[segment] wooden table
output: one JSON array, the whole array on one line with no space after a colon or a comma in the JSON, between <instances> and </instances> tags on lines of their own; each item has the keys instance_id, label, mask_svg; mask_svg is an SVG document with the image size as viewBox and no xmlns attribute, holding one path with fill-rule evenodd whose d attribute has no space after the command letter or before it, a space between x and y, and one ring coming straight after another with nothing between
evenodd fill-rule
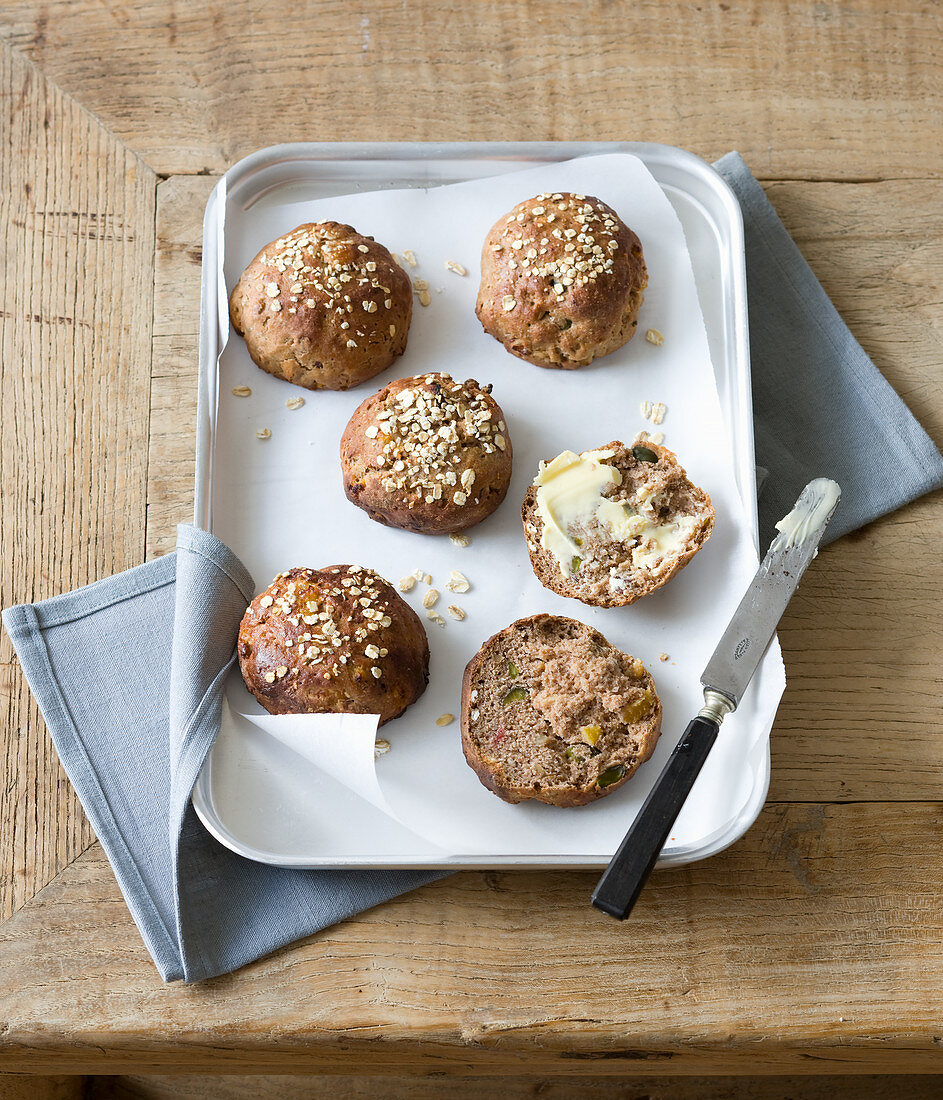
<instances>
[{"instance_id":1,"label":"wooden table","mask_svg":"<svg viewBox=\"0 0 943 1100\"><path fill-rule=\"evenodd\" d=\"M943 82L941 5L920 0L768 3L450 2L359 2L177 3L170 0L7 0L0 13L0 227L2 247L0 603L41 599L170 551L176 523L191 517L201 213L214 178L239 156L276 141L325 139L646 139L685 146L709 160L739 147L852 330L939 445L943 440ZM785 1096L782 1079L686 1083L681 1075L929 1074L943 1070L943 677L943 494L934 494L824 550L790 608L780 633L790 682L774 731L770 800L753 829L729 851L706 862L655 876L631 921L619 926L586 905L593 874L466 872L358 917L232 975L191 988L161 985L51 745L5 636L0 641L0 1072L49 1075L47 1083L0 1078L9 1095L78 1095L79 1074L349 1074L348 1084L299 1079L297 1095L528 1096L620 1096L641 1075L663 1075L657 1096ZM182 1096L183 1083L127 1077L91 1085L93 1096ZM879 1078L853 1096L938 1096L936 1081ZM212 1096L282 1096L285 1082L234 1080ZM808 1079L801 1095L845 1096L842 1084ZM402 1084L406 1075L454 1075L448 1082ZM210 1096L209 1086L188 1078L186 1095Z\"/></svg>"}]
</instances>

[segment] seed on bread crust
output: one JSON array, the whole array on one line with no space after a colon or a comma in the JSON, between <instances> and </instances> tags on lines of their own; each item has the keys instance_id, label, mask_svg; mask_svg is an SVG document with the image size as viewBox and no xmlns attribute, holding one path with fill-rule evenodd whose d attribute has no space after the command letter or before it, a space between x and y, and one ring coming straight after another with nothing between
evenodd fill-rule
<instances>
[{"instance_id":1,"label":"seed on bread crust","mask_svg":"<svg viewBox=\"0 0 943 1100\"><path fill-rule=\"evenodd\" d=\"M319 570L296 568L280 574L249 606L240 626L236 650L247 687L272 714L334 712L379 714L381 724L397 716L423 693L428 679L429 648L420 619L386 580L371 570L360 566L334 566Z\"/></svg>"},{"instance_id":2,"label":"seed on bread crust","mask_svg":"<svg viewBox=\"0 0 943 1100\"><path fill-rule=\"evenodd\" d=\"M265 246L244 271L230 297L230 316L235 330L242 335L254 363L267 372L308 389L348 389L386 369L405 349L412 310L410 279L384 246L347 225L331 221L304 224Z\"/></svg>"},{"instance_id":3,"label":"seed on bread crust","mask_svg":"<svg viewBox=\"0 0 943 1100\"><path fill-rule=\"evenodd\" d=\"M517 621L485 642L464 670L461 710L462 744L466 759L484 785L508 803L532 799L559 806L580 806L611 793L625 783L654 750L661 728L661 704L651 677L639 660L618 650L593 628L563 616L539 615ZM512 666L518 671L512 681L508 670Z\"/></svg>"},{"instance_id":4,"label":"seed on bread crust","mask_svg":"<svg viewBox=\"0 0 943 1100\"><path fill-rule=\"evenodd\" d=\"M640 241L611 208L597 198L573 193L542 194L519 204L492 227L484 243L481 261L482 276L476 311L484 329L513 354L538 366L575 370L621 347L634 335L647 277Z\"/></svg>"},{"instance_id":5,"label":"seed on bread crust","mask_svg":"<svg viewBox=\"0 0 943 1100\"><path fill-rule=\"evenodd\" d=\"M513 459L504 414L491 395L491 386L480 386L474 379L458 382L445 373L432 373L395 381L362 403L348 422L341 441L341 462L346 496L380 523L429 534L457 532L481 521L494 511L506 496Z\"/></svg>"}]
</instances>

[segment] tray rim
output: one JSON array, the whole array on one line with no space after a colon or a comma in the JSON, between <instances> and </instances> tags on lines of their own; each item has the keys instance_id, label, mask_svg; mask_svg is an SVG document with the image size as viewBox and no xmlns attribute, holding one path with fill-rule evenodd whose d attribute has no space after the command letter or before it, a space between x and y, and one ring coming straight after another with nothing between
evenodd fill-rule
<instances>
[{"instance_id":1,"label":"tray rim","mask_svg":"<svg viewBox=\"0 0 943 1100\"><path fill-rule=\"evenodd\" d=\"M421 161L551 163L580 157L615 153L635 155L649 167L679 168L699 178L716 194L727 217L728 255L732 293L724 295L728 341L741 368L735 375L737 431L744 434L743 450L755 456L747 308L744 227L740 205L729 185L712 166L688 150L664 144L645 142L524 142L335 142L284 143L262 148L244 157L225 172L211 192L204 212L194 506L194 525L211 531L210 493L215 415L217 361L222 349L217 310L222 273L216 243L229 196L249 184L254 176L280 162L383 162L389 164ZM553 857L518 855L487 856L485 860L459 856L440 861L424 859L379 861L373 856L346 856L314 863L304 856L279 856L250 847L229 831L215 812L211 791L211 747L190 796L202 825L223 845L246 858L276 866L315 869L459 869L520 868L530 870L568 868L598 869L607 866L608 858L572 854ZM681 866L713 856L739 840L754 823L766 801L771 774L770 727L765 733L765 750L750 798L725 831L707 842L661 855L657 867ZM737 477L752 526L754 545L758 549L755 459L737 465Z\"/></svg>"}]
</instances>

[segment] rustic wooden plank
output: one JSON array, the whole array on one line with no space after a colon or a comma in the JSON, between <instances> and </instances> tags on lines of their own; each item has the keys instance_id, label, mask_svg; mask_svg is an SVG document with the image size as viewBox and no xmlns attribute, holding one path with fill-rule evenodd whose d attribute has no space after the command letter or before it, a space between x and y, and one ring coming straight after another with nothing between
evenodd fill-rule
<instances>
[{"instance_id":1,"label":"rustic wooden plank","mask_svg":"<svg viewBox=\"0 0 943 1100\"><path fill-rule=\"evenodd\" d=\"M655 875L629 923L617 924L589 907L593 874L466 872L401 898L226 977L188 988L161 986L96 845L0 929L5 980L0 987L0 1069L68 1072L257 1072L410 1073L600 1076L741 1073L937 1072L940 1068L943 946L943 818L939 804L769 805L744 840L710 861Z\"/></svg>"},{"instance_id":2,"label":"rustic wooden plank","mask_svg":"<svg viewBox=\"0 0 943 1100\"><path fill-rule=\"evenodd\" d=\"M177 523L192 521L200 311L200 292L203 210L216 179L204 176L174 176L158 184L157 194L151 394L148 466L146 551L148 559L174 550Z\"/></svg>"},{"instance_id":3,"label":"rustic wooden plank","mask_svg":"<svg viewBox=\"0 0 943 1100\"><path fill-rule=\"evenodd\" d=\"M773 800L936 799L943 788L943 664L939 642L943 634L943 560L938 552L943 496L937 493L822 552L788 611L780 631L790 683L773 733ZM943 293L943 185L935 181L894 181L867 185L803 183L769 184L770 195L807 258L867 351L941 444L943 440L943 399L937 380L943 356L943 331L931 307ZM175 523L191 515L193 483L193 440L187 429L195 417L195 369L199 320L199 267L193 257L201 239L202 208L215 181L202 177L172 177L159 187L154 362L148 501L148 554L173 549Z\"/></svg>"},{"instance_id":4,"label":"rustic wooden plank","mask_svg":"<svg viewBox=\"0 0 943 1100\"><path fill-rule=\"evenodd\" d=\"M42 1076L0 1076L0 1100L88 1100L90 1084L89 1079L79 1076L60 1076L56 1077Z\"/></svg>"},{"instance_id":5,"label":"rustic wooden plank","mask_svg":"<svg viewBox=\"0 0 943 1100\"><path fill-rule=\"evenodd\" d=\"M157 191L156 242L154 280L154 338L185 335L197 338L200 328L200 289L204 208L217 180L216 176L186 176L176 175L160 182Z\"/></svg>"},{"instance_id":6,"label":"rustic wooden plank","mask_svg":"<svg viewBox=\"0 0 943 1100\"><path fill-rule=\"evenodd\" d=\"M0 606L52 596L142 561L146 475L155 189L155 175L75 103L47 82L32 64L2 44L0 53L0 412L4 445L0 450L0 545ZM91 833L61 769L4 632L0 648L0 919L17 909L91 841Z\"/></svg>"},{"instance_id":7,"label":"rustic wooden plank","mask_svg":"<svg viewBox=\"0 0 943 1100\"><path fill-rule=\"evenodd\" d=\"M324 0L309 20L287 1L168 5L164 0L142 0L119 5L91 0L12 0L4 5L4 34L161 173L220 171L242 155L273 142L303 140L645 139L685 146L711 159L738 145L758 172L773 178L874 178L940 174L943 131L943 65L937 45L943 35L943 10L922 0L885 0L710 3L573 3L568 0L462 2L378 0L368 6Z\"/></svg>"},{"instance_id":8,"label":"rustic wooden plank","mask_svg":"<svg viewBox=\"0 0 943 1100\"><path fill-rule=\"evenodd\" d=\"M657 1079L634 1077L575 1079L571 1077L511 1078L507 1077L449 1078L446 1086L440 1077L346 1077L340 1082L336 1077L268 1076L228 1077L158 1076L101 1077L92 1079L85 1100L283 1100L288 1095L294 1100L372 1100L447 1100L534 1100L535 1096L543 1100L940 1100L941 1084L938 1076L886 1075L795 1077L669 1077Z\"/></svg>"},{"instance_id":9,"label":"rustic wooden plank","mask_svg":"<svg viewBox=\"0 0 943 1100\"><path fill-rule=\"evenodd\" d=\"M153 366L148 449L147 520L146 555L150 558L172 552L176 546L176 524L193 522L193 507L198 364L196 337L154 337L153 342Z\"/></svg>"}]
</instances>

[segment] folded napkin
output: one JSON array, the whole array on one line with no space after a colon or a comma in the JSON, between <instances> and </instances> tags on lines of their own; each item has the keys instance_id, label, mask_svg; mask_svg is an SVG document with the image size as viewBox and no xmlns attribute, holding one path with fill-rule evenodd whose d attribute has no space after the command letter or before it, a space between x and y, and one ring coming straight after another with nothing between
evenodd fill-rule
<instances>
[{"instance_id":1,"label":"folded napkin","mask_svg":"<svg viewBox=\"0 0 943 1100\"><path fill-rule=\"evenodd\" d=\"M106 852L137 925L164 979L193 981L231 971L279 947L436 878L442 872L302 871L269 867L238 857L206 834L190 803L190 793L219 728L224 679L233 663L236 628L254 590L253 580L231 551L211 535L191 526L180 526L176 552L72 593L5 610L2 617L66 771ZM831 476L843 486L842 502L829 531L835 538L943 484L943 459L913 417L854 341L740 157L732 152L715 166L737 193L745 220L757 461L769 471L760 494L761 541L768 544L775 521L789 510L803 485L814 476Z\"/></svg>"},{"instance_id":2,"label":"folded napkin","mask_svg":"<svg viewBox=\"0 0 943 1100\"><path fill-rule=\"evenodd\" d=\"M440 876L442 872L302 871L269 867L234 854L206 833L189 801L190 793L219 728L224 681L234 661L237 626L254 592L253 580L237 557L215 537L194 527L180 525L176 552L69 594L4 610L3 620L54 741L57 752L108 857L139 930L164 980L193 981L231 971L277 948Z\"/></svg>"},{"instance_id":3,"label":"folded napkin","mask_svg":"<svg viewBox=\"0 0 943 1100\"><path fill-rule=\"evenodd\" d=\"M713 165L738 197L744 221L755 435L756 462L766 474L760 485L758 503L761 547L766 547L775 533L774 523L791 509L805 483L816 477L830 477L842 487L842 501L826 531L827 543L943 485L943 460L933 443L849 331L738 152L731 152Z\"/></svg>"}]
</instances>

